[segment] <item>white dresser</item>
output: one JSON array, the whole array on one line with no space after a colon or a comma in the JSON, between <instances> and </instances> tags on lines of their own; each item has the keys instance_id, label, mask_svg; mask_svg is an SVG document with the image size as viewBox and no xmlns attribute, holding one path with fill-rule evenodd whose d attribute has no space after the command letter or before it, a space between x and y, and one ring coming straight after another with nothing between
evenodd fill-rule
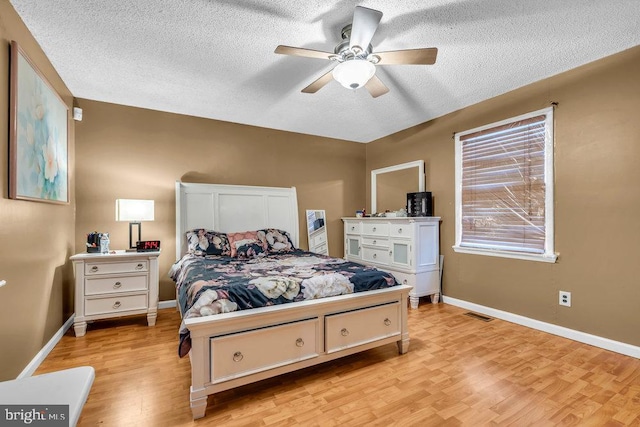
<instances>
[{"instance_id":1,"label":"white dresser","mask_svg":"<svg viewBox=\"0 0 640 427\"><path fill-rule=\"evenodd\" d=\"M393 274L399 283L414 287L409 294L412 309L418 307L419 297L430 295L433 303L439 302L440 292L439 243L439 217L356 218L348 217L342 219L344 223L345 247L345 259L363 264L371 265Z\"/></svg>"},{"instance_id":2,"label":"white dresser","mask_svg":"<svg viewBox=\"0 0 640 427\"><path fill-rule=\"evenodd\" d=\"M115 253L104 254L94 253L83 253L75 255L70 258L73 262L75 274L75 311L74 326L76 337L85 336L88 321L121 316L147 313L148 326L155 326L157 313L159 285L158 270L158 257L161 251L147 252L137 252L115 251Z\"/></svg>"}]
</instances>

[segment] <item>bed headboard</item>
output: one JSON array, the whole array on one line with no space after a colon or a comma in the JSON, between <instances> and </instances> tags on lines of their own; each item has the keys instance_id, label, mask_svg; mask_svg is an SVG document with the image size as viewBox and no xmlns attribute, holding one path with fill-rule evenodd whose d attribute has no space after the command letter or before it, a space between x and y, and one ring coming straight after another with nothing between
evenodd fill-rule
<instances>
[{"instance_id":1,"label":"bed headboard","mask_svg":"<svg viewBox=\"0 0 640 427\"><path fill-rule=\"evenodd\" d=\"M176 181L176 259L180 259L187 252L185 234L189 229L202 228L224 232L233 232L248 231L269 228L277 228L287 231L290 235L297 248L299 243L299 230L297 196L295 187L286 188L213 184L187 183Z\"/></svg>"}]
</instances>

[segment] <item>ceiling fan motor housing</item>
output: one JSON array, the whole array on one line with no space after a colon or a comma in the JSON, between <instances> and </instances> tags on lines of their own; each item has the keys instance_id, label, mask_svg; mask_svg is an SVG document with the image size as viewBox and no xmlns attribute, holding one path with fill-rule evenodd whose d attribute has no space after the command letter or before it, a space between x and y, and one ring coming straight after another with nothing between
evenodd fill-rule
<instances>
[{"instance_id":1,"label":"ceiling fan motor housing","mask_svg":"<svg viewBox=\"0 0 640 427\"><path fill-rule=\"evenodd\" d=\"M331 58L340 62L347 61L353 59L362 59L367 60L373 49L372 45L370 43L365 49L360 46L353 46L357 49L350 48L350 37L352 24L349 24L343 28L341 34L343 40L333 49L336 56Z\"/></svg>"}]
</instances>

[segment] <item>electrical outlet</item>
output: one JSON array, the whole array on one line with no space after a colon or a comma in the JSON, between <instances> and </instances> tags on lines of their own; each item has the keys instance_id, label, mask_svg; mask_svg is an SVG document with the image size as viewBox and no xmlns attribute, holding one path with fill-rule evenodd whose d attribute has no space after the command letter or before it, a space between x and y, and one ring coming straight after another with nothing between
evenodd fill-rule
<instances>
[{"instance_id":1,"label":"electrical outlet","mask_svg":"<svg viewBox=\"0 0 640 427\"><path fill-rule=\"evenodd\" d=\"M571 307L571 293L566 291L559 291L559 305L570 307Z\"/></svg>"}]
</instances>

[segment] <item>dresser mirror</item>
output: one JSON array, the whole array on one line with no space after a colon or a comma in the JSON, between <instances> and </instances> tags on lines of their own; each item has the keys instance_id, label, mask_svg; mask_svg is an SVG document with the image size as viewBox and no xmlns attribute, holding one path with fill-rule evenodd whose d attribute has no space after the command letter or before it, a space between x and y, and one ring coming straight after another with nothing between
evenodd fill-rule
<instances>
[{"instance_id":1,"label":"dresser mirror","mask_svg":"<svg viewBox=\"0 0 640 427\"><path fill-rule=\"evenodd\" d=\"M390 211L396 211L406 206L407 201L406 196L407 193L425 191L424 168L424 161L420 160L377 169L371 171L371 213Z\"/></svg>"},{"instance_id":2,"label":"dresser mirror","mask_svg":"<svg viewBox=\"0 0 640 427\"><path fill-rule=\"evenodd\" d=\"M326 216L324 210L306 210L309 251L325 255L328 255L328 248L327 229L325 220Z\"/></svg>"}]
</instances>

